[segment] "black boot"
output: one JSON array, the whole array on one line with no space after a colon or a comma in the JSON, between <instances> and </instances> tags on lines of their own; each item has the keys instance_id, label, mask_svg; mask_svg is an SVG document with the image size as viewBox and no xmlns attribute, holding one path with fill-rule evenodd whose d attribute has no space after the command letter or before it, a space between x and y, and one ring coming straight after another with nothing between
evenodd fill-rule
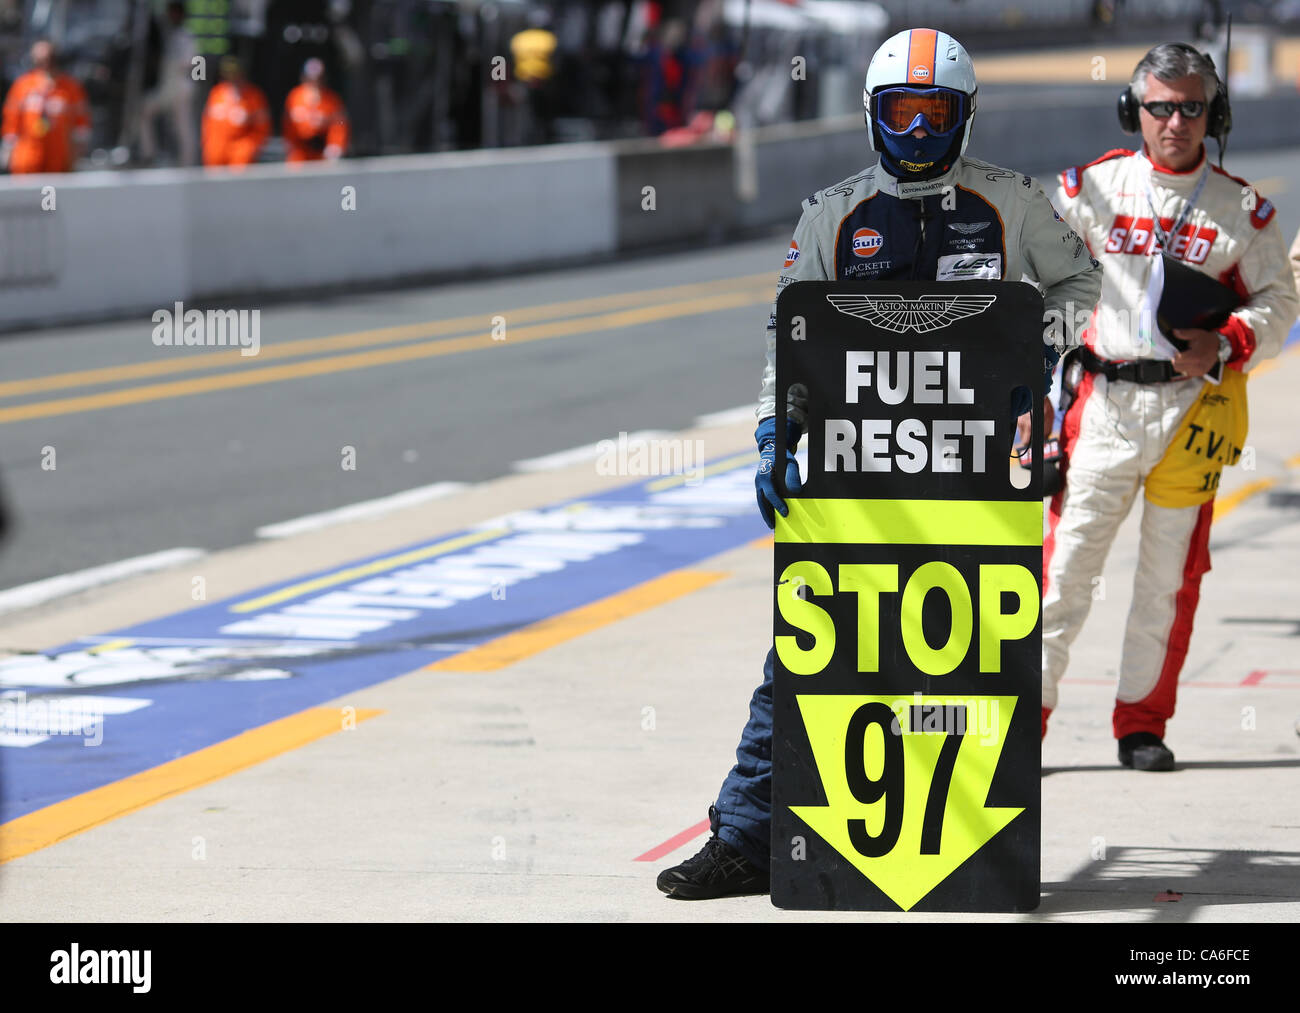
<instances>
[{"instance_id":1,"label":"black boot","mask_svg":"<svg viewBox=\"0 0 1300 1013\"><path fill-rule=\"evenodd\" d=\"M1118 760L1124 766L1139 770L1154 771L1174 771L1174 754L1168 749L1159 736L1149 732L1138 732L1124 736L1118 740Z\"/></svg>"},{"instance_id":2,"label":"black boot","mask_svg":"<svg viewBox=\"0 0 1300 1013\"><path fill-rule=\"evenodd\" d=\"M657 888L670 897L687 900L708 899L739 895L766 894L770 892L769 870L761 869L741 855L736 849L717 836L717 822L715 810L711 807L710 814L713 832L699 853L679 865L661 872L656 881Z\"/></svg>"}]
</instances>

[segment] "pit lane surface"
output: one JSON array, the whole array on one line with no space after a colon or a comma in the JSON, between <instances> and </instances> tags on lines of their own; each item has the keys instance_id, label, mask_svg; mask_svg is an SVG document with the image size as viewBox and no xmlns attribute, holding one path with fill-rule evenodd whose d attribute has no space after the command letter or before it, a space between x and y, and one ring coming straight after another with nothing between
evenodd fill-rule
<instances>
[{"instance_id":1,"label":"pit lane surface","mask_svg":"<svg viewBox=\"0 0 1300 1013\"><path fill-rule=\"evenodd\" d=\"M206 347L158 348L150 341L155 323L147 317L97 326L21 333L0 339L6 367L0 382L0 473L17 529L3 553L0 589L177 547L209 551L251 542L262 527L442 482L476 482L510 473L514 463L638 431L684 429L704 414L754 402L762 363L762 331L786 238L776 235L742 244L468 284L260 307L262 355L243 357ZM1300 210L1285 189L1300 152L1233 155L1227 166L1279 199L1279 220L1288 239L1300 224ZM345 448L355 448L355 469L344 468Z\"/></svg>"}]
</instances>

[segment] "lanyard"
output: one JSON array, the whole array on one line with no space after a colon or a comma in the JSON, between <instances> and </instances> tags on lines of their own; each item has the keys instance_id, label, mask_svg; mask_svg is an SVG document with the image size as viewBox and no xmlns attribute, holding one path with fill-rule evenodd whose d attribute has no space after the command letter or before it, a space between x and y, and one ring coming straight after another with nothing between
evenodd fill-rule
<instances>
[{"instance_id":1,"label":"lanyard","mask_svg":"<svg viewBox=\"0 0 1300 1013\"><path fill-rule=\"evenodd\" d=\"M1199 199L1209 175L1210 169L1208 162L1189 198L1168 232L1162 232L1154 194L1149 177L1146 186L1146 196L1153 215L1153 231L1163 250L1170 245L1170 239L1175 236L1186 222Z\"/></svg>"}]
</instances>

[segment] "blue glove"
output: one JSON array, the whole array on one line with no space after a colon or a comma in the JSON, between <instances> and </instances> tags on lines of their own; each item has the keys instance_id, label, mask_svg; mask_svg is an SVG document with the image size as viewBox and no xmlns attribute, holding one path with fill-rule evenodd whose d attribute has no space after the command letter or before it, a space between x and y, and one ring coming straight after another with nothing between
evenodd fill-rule
<instances>
[{"instance_id":1,"label":"blue glove","mask_svg":"<svg viewBox=\"0 0 1300 1013\"><path fill-rule=\"evenodd\" d=\"M762 419L754 435L760 452L760 460L755 478L755 484L759 511L770 530L775 528L774 508L784 516L788 515L788 508L774 486L772 475L776 464L776 420L774 416ZM794 454L802 429L797 423L787 417L786 424L787 441L785 467L785 486L790 493L797 492L801 486L801 480Z\"/></svg>"},{"instance_id":2,"label":"blue glove","mask_svg":"<svg viewBox=\"0 0 1300 1013\"><path fill-rule=\"evenodd\" d=\"M1053 385L1053 375L1056 365L1060 358L1060 354L1054 345L1045 345L1045 372L1044 395L1050 395Z\"/></svg>"},{"instance_id":3,"label":"blue glove","mask_svg":"<svg viewBox=\"0 0 1300 1013\"><path fill-rule=\"evenodd\" d=\"M1051 345L1046 345L1044 355L1044 396L1050 395L1053 385L1053 375L1056 364L1060 357L1059 352ZM1032 409L1032 396L1026 387L1017 388L1019 394L1013 407L1012 427L1014 428L1017 419Z\"/></svg>"}]
</instances>

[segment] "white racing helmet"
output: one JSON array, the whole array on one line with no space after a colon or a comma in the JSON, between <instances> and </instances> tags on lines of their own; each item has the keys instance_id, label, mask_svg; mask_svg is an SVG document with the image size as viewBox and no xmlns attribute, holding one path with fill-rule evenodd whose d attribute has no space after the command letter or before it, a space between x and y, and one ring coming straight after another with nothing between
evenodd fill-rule
<instances>
[{"instance_id":1,"label":"white racing helmet","mask_svg":"<svg viewBox=\"0 0 1300 1013\"><path fill-rule=\"evenodd\" d=\"M920 177L939 174L934 165L948 162L964 152L969 141L976 104L977 83L973 64L965 48L947 33L932 29L909 29L893 35L878 48L868 68L863 93L864 112L871 148L881 153L887 169L896 175ZM920 142L909 135L920 125L931 135Z\"/></svg>"}]
</instances>

